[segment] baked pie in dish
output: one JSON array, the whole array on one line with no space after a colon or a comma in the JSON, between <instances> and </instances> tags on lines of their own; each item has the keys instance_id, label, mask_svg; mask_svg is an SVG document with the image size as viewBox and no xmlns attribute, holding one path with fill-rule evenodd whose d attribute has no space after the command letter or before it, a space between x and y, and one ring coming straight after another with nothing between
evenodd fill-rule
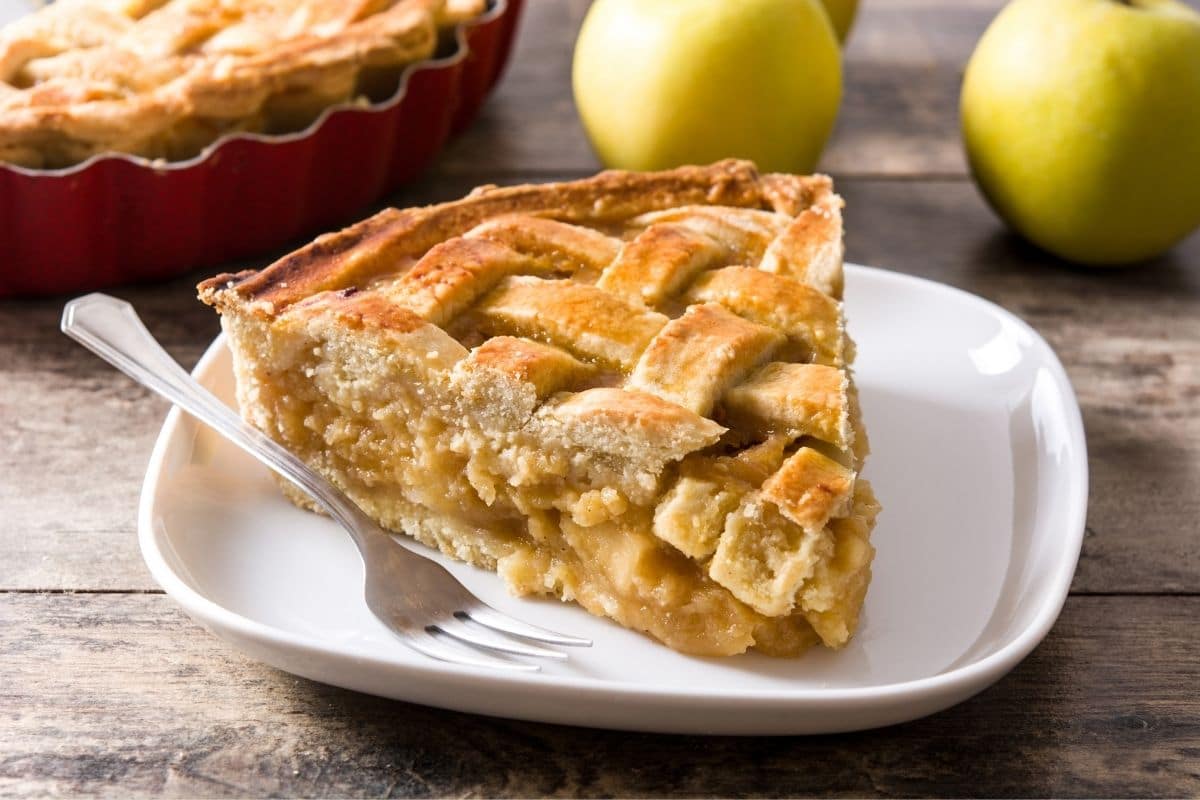
<instances>
[{"instance_id":1,"label":"baked pie in dish","mask_svg":"<svg viewBox=\"0 0 1200 800\"><path fill-rule=\"evenodd\" d=\"M815 644L841 648L854 633L870 577L870 534L879 506L860 474L868 449L850 369L853 353L842 316L842 203L825 176L760 175L750 163L730 161L657 173L607 172L576 182L476 190L462 200L429 207L385 211L340 232L327 235L260 271L221 275L200 284L200 297L219 311L233 354L242 414L335 483L380 524L501 575L514 592L555 594L690 654L729 655L750 649L792 656ZM285 485L291 500L311 508L310 500Z\"/></svg>"},{"instance_id":2,"label":"baked pie in dish","mask_svg":"<svg viewBox=\"0 0 1200 800\"><path fill-rule=\"evenodd\" d=\"M285 133L303 129L330 106L359 98L375 99L393 93L402 67L434 56L441 36L485 11L487 0L59 0L0 29L0 161L36 168L56 168L78 163L98 154L118 152L165 160L189 159L223 135L235 132Z\"/></svg>"}]
</instances>

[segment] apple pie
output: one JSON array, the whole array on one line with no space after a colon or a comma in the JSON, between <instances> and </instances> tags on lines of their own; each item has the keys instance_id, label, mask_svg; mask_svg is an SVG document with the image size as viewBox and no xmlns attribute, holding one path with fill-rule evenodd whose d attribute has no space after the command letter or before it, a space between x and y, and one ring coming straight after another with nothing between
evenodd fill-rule
<instances>
[{"instance_id":1,"label":"apple pie","mask_svg":"<svg viewBox=\"0 0 1200 800\"><path fill-rule=\"evenodd\" d=\"M854 353L842 314L842 202L825 176L760 175L750 163L731 161L655 173L605 172L581 181L505 188L486 186L453 203L380 213L341 232L328 234L262 270L217 276L199 285L200 297L218 310L232 350L242 414L333 482L382 525L498 574L519 594L553 594L690 654L727 655L749 650L792 656L815 644L841 648L856 630L874 551L868 539L879 507L861 471L868 449L850 368ZM293 501L310 508L312 501L285 486Z\"/></svg>"},{"instance_id":2,"label":"apple pie","mask_svg":"<svg viewBox=\"0 0 1200 800\"><path fill-rule=\"evenodd\" d=\"M63 167L101 153L118 152L171 160L190 158L224 134L241 131L280 133L302 130L330 106L359 98L382 99L396 89L401 68L434 55L439 43L456 25L483 12L487 0L63 0L59 0L0 29L0 160L36 168Z\"/></svg>"}]
</instances>

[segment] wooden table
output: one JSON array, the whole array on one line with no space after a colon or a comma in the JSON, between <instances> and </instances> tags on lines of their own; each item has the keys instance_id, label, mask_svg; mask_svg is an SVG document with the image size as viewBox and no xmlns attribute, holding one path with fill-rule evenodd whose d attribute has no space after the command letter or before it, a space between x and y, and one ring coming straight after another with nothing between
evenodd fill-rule
<instances>
[{"instance_id":1,"label":"wooden table","mask_svg":"<svg viewBox=\"0 0 1200 800\"><path fill-rule=\"evenodd\" d=\"M968 703L925 720L876 732L813 738L701 739L592 731L470 716L377 699L297 679L245 658L195 626L150 580L134 543L135 509L142 474L166 407L56 331L63 298L0 303L0 795L573 795L1198 795L1200 785L1200 236L1146 268L1097 273L1065 267L1004 233L967 177L957 135L956 106L962 66L1000 0L868 0L847 53L847 92L837 133L822 163L848 201L848 258L939 280L980 294L1019 314L1049 339L1067 366L1082 405L1089 440L1092 492L1084 551L1065 612L1044 644L1008 677ZM480 183L543 180L587 174L597 168L575 118L569 88L569 54L585 2L531 0L515 63L480 119L423 180L392 199L399 206L449 199ZM218 330L213 313L192 299L196 274L169 284L121 289L176 357L191 366Z\"/></svg>"}]
</instances>

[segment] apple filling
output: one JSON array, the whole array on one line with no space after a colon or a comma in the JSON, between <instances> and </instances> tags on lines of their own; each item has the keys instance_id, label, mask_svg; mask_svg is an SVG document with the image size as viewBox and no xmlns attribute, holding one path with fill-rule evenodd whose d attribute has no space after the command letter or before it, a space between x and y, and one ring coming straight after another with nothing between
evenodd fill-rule
<instances>
[{"instance_id":1,"label":"apple filling","mask_svg":"<svg viewBox=\"0 0 1200 800\"><path fill-rule=\"evenodd\" d=\"M869 577L871 550L867 537L877 507L866 482L859 480L847 500L849 513L816 531L806 531L763 503L746 502L798 449L783 435L725 456L720 442L697 449L698 442L661 442L649 450L611 430L598 433L604 450L582 447L568 417L551 418L522 385L472 373L478 362L449 337L440 338L417 359L392 346L390 331L348 336L340 325L298 313L270 323L227 315L222 318L233 344L240 402L256 426L268 432L337 485L375 520L458 559L497 571L515 593L555 595L655 637L681 652L730 655L750 648L790 656L819 641L838 647L850 636ZM743 574L745 562L770 565L773 559L791 562L779 572L798 571L801 588L786 605L767 605L729 589L750 582L752 596L763 576ZM594 374L582 368L569 378L583 396ZM312 509L313 502L286 484L289 498Z\"/></svg>"},{"instance_id":2,"label":"apple filling","mask_svg":"<svg viewBox=\"0 0 1200 800\"><path fill-rule=\"evenodd\" d=\"M841 202L824 176L759 175L749 163L731 162L659 173L606 173L578 182L501 189L486 186L460 201L420 209L390 210L317 241L260 272L217 277L200 285L201 297L218 308L233 348L242 414L329 478L381 524L476 565L497 571L516 593L557 595L689 653L724 655L753 649L788 656L816 643L840 648L854 632L870 575L870 532L878 506L860 472L868 448L849 366L854 354L842 317Z\"/></svg>"}]
</instances>

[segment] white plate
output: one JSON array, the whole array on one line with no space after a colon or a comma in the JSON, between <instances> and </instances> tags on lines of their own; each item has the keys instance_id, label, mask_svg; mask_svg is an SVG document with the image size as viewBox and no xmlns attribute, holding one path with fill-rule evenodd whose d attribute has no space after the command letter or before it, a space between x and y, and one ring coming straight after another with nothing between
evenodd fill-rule
<instances>
[{"instance_id":1,"label":"white plate","mask_svg":"<svg viewBox=\"0 0 1200 800\"><path fill-rule=\"evenodd\" d=\"M847 731L901 722L939 711L982 690L1010 670L1045 636L1062 608L1081 547L1087 495L1085 440L1078 405L1060 363L1044 340L1011 313L965 292L895 273L855 266L847 269L847 310L859 353L856 372L873 449L867 468L884 508L873 538L878 550L862 625L851 645L839 652L816 650L799 659L783 660L751 655L718 660L684 656L568 604L507 597L496 575L445 561L468 588L503 610L534 623L595 639L595 646L530 676L460 668L425 659L404 648L369 614L361 597L361 567L351 541L331 520L298 510L282 498L267 470L179 411L172 410L157 442L144 484L139 519L141 549L154 578L194 619L250 656L304 677L377 695L470 712L576 725L682 733L785 734ZM228 350L219 338L196 367L196 377L230 403L234 390Z\"/></svg>"}]
</instances>

